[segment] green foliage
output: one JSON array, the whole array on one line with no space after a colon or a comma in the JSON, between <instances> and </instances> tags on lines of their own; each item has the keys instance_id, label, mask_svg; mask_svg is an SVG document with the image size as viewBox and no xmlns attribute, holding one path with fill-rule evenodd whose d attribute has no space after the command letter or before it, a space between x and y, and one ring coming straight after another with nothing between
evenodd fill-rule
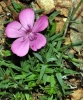
<instances>
[{"instance_id":1,"label":"green foliage","mask_svg":"<svg viewBox=\"0 0 83 100\"><path fill-rule=\"evenodd\" d=\"M54 96L55 94L57 97L57 98L63 94L66 95L66 92L69 88L64 82L62 78L64 74L65 75L78 74L78 73L69 69L64 69L64 65L65 66L62 61L64 59L64 55L66 55L59 49L63 48L61 46L61 42L63 41L62 34L60 33L50 36L49 34L46 34L47 39L47 43L46 46L37 52L35 52L28 54L29 55L25 57L21 59L20 58L20 62L13 57L15 56L11 55L10 56L10 51L5 51L5 56L9 56L7 60L0 58L0 87L1 91L0 95L2 98L7 97L11 99L12 100L19 100L17 99L24 100L33 100L31 94L32 96L33 91L37 93L40 92L41 95L39 96L38 94L38 98L41 100L54 100L52 99L56 100ZM72 57L68 58L71 59L72 59ZM4 91L4 90L8 90L9 91ZM15 61L13 60L14 58L15 60ZM12 58L10 57L12 56ZM15 94L14 92L15 90ZM43 95L42 93L43 91ZM44 94L45 92L45 96Z\"/></svg>"},{"instance_id":2,"label":"green foliage","mask_svg":"<svg viewBox=\"0 0 83 100\"><path fill-rule=\"evenodd\" d=\"M57 11L53 13L49 16L49 21L51 25L53 21L56 16L60 14L60 11Z\"/></svg>"},{"instance_id":3,"label":"green foliage","mask_svg":"<svg viewBox=\"0 0 83 100\"><path fill-rule=\"evenodd\" d=\"M12 0L12 4L14 8L17 12L19 12L23 9L24 9L23 5L21 5L21 4L16 2L13 0Z\"/></svg>"},{"instance_id":4,"label":"green foliage","mask_svg":"<svg viewBox=\"0 0 83 100\"><path fill-rule=\"evenodd\" d=\"M11 56L11 51L7 50L3 51L2 50L2 54L6 57L7 56Z\"/></svg>"},{"instance_id":5,"label":"green foliage","mask_svg":"<svg viewBox=\"0 0 83 100\"><path fill-rule=\"evenodd\" d=\"M44 9L40 9L35 11L36 14L41 13L45 10Z\"/></svg>"}]
</instances>

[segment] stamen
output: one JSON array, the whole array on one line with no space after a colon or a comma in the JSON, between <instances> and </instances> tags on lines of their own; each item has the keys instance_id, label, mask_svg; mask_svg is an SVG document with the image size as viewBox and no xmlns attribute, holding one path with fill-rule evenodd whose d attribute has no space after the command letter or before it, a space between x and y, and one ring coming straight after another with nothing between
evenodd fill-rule
<instances>
[{"instance_id":1,"label":"stamen","mask_svg":"<svg viewBox=\"0 0 83 100\"><path fill-rule=\"evenodd\" d=\"M30 34L28 38L29 38L30 41L36 40L37 38L35 35L31 34Z\"/></svg>"}]
</instances>

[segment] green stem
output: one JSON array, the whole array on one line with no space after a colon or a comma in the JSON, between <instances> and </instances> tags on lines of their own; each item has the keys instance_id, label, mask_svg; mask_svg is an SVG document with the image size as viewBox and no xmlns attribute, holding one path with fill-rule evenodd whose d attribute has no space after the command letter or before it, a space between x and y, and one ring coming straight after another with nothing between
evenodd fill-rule
<instances>
[{"instance_id":1,"label":"green stem","mask_svg":"<svg viewBox=\"0 0 83 100\"><path fill-rule=\"evenodd\" d=\"M82 4L83 0L80 0L79 4L77 6L72 13L71 17L72 19L74 15L80 6Z\"/></svg>"},{"instance_id":2,"label":"green stem","mask_svg":"<svg viewBox=\"0 0 83 100\"><path fill-rule=\"evenodd\" d=\"M73 58L68 57L70 56L64 55L63 54L63 58L64 58L77 63L82 63L83 65L83 61L81 61L73 57Z\"/></svg>"}]
</instances>

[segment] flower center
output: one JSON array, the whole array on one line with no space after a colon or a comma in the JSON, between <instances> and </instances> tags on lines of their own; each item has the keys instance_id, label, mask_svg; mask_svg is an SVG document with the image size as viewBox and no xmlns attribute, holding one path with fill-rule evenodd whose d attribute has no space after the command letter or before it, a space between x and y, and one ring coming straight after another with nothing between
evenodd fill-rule
<instances>
[{"instance_id":1,"label":"flower center","mask_svg":"<svg viewBox=\"0 0 83 100\"><path fill-rule=\"evenodd\" d=\"M30 41L36 40L37 36L37 35L33 33L29 33L28 37Z\"/></svg>"},{"instance_id":2,"label":"flower center","mask_svg":"<svg viewBox=\"0 0 83 100\"><path fill-rule=\"evenodd\" d=\"M27 31L25 36L23 36L23 40L24 42L27 38L31 41L36 40L37 36L37 34L31 32L31 30L28 30L28 33Z\"/></svg>"},{"instance_id":3,"label":"flower center","mask_svg":"<svg viewBox=\"0 0 83 100\"><path fill-rule=\"evenodd\" d=\"M27 38L31 41L36 40L37 36L37 34L36 33L32 33L32 28L29 26L31 25L27 25L29 29L24 32L27 34L24 35L23 40L24 42Z\"/></svg>"}]
</instances>

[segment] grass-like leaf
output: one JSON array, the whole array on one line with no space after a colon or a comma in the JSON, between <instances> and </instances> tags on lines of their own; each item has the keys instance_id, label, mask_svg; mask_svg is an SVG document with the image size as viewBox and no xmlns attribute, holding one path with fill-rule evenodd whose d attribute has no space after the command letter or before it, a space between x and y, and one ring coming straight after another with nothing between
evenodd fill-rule
<instances>
[{"instance_id":1,"label":"grass-like leaf","mask_svg":"<svg viewBox=\"0 0 83 100\"><path fill-rule=\"evenodd\" d=\"M19 12L23 9L25 8L20 4L16 2L13 0L12 1L12 5L13 3L14 9L18 12Z\"/></svg>"},{"instance_id":2,"label":"grass-like leaf","mask_svg":"<svg viewBox=\"0 0 83 100\"><path fill-rule=\"evenodd\" d=\"M40 79L41 80L45 72L47 66L46 65L42 65L40 72L39 80Z\"/></svg>"},{"instance_id":3,"label":"grass-like leaf","mask_svg":"<svg viewBox=\"0 0 83 100\"><path fill-rule=\"evenodd\" d=\"M61 86L63 93L65 94L64 86L64 82L63 82L61 73L56 73L56 76L58 81Z\"/></svg>"},{"instance_id":4,"label":"grass-like leaf","mask_svg":"<svg viewBox=\"0 0 83 100\"><path fill-rule=\"evenodd\" d=\"M56 16L60 14L60 11L57 11L53 13L49 16L49 21L51 25L52 23L52 22Z\"/></svg>"}]
</instances>

